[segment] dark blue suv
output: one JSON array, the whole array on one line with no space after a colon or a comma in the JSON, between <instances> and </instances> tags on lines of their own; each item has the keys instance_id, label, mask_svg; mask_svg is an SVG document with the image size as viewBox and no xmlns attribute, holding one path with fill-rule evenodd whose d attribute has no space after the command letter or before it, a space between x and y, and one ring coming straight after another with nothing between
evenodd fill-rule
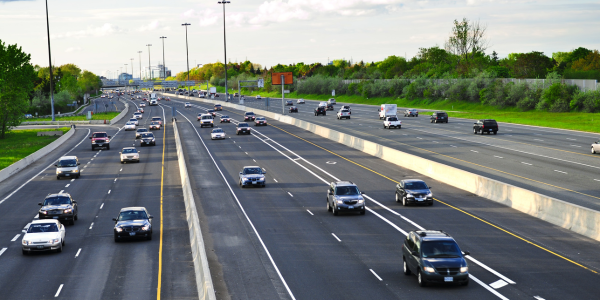
<instances>
[{"instance_id":1,"label":"dark blue suv","mask_svg":"<svg viewBox=\"0 0 600 300\"><path fill-rule=\"evenodd\" d=\"M462 252L454 239L448 234L443 231L437 230L421 230L409 232L402 247L403 263L404 275L410 275L414 272L417 276L419 285L423 287L430 283L442 283L468 285L469 279L468 266L464 256L469 255L469 251Z\"/></svg>"}]
</instances>

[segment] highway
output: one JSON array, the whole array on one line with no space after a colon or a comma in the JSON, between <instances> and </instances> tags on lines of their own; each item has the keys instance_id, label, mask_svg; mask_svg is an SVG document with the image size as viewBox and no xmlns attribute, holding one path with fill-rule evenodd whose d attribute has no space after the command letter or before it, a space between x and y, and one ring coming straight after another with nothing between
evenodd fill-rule
<instances>
[{"instance_id":1,"label":"highway","mask_svg":"<svg viewBox=\"0 0 600 300\"><path fill-rule=\"evenodd\" d=\"M352 110L352 119L337 120L336 113L342 103L335 104L334 111L328 111L326 116L314 116L313 110L319 102L306 100L306 104L297 104L294 98L294 103L299 109L299 113L292 113L291 116L384 145L402 151L455 167L595 210L600 210L600 155L590 153L590 145L600 139L599 134L512 124L500 123L498 135L474 135L472 128L474 120L450 118L449 123L431 123L428 114L417 117L403 117L403 108L398 108L399 117L402 122L402 129L384 129L382 120L378 119L377 106L349 104ZM264 100L257 100L252 97L246 97L245 105L265 110ZM272 99L269 111L281 113L281 99Z\"/></svg>"},{"instance_id":2,"label":"highway","mask_svg":"<svg viewBox=\"0 0 600 300\"><path fill-rule=\"evenodd\" d=\"M195 117L213 106L193 99L193 108L183 109L184 100L172 96L173 102L161 101L161 105L178 107L177 119L199 212L204 228L211 269L214 282L225 281L225 285L217 287L219 294L227 294L233 299L261 299L284 298L307 299L423 298L466 299L547 299L595 297L600 288L595 285L600 267L594 251L599 243L503 206L443 184L289 125L270 120L270 126L255 128L253 135L235 136L235 124L218 124L229 136L224 140L210 140L210 128L200 128ZM422 228L444 230L456 238L462 249L470 251L469 265L472 282L468 287L440 286L419 288L415 277L402 275L401 246L406 232ZM366 216L352 215L333 216L325 209L326 183L337 180L350 180L356 183L368 197ZM403 207L394 201L394 186L399 179L422 178L434 187L436 202L433 207ZM267 170L267 187L263 189L241 189L237 184L239 171L246 165L259 165ZM223 113L239 121L243 112L225 108Z\"/></svg>"},{"instance_id":3,"label":"highway","mask_svg":"<svg viewBox=\"0 0 600 300\"><path fill-rule=\"evenodd\" d=\"M79 299L155 299L160 282L162 298L193 298L197 295L188 234L183 202L172 127L167 123L165 130L156 131L157 146L141 148L141 162L133 164L119 164L119 153L121 148L138 144L134 132L121 130L127 118L112 126L77 126L75 135L49 155L31 165L15 176L0 183L0 278L1 299L48 299L52 298ZM75 224L66 226L66 244L62 253L37 253L26 255L21 254L21 230L37 216L38 202L42 202L48 193L67 192L79 203L79 217ZM153 216L153 239L149 241L136 241L115 243L113 239L113 218L117 217L120 209L129 206L145 206ZM56 179L54 163L59 157L67 154L78 156L83 171L80 179ZM91 151L89 135L95 131L105 131L112 136L110 149ZM163 116L162 107L153 107L146 110L140 126L147 126L150 117L156 115ZM135 111L130 105L129 113Z\"/></svg>"}]
</instances>

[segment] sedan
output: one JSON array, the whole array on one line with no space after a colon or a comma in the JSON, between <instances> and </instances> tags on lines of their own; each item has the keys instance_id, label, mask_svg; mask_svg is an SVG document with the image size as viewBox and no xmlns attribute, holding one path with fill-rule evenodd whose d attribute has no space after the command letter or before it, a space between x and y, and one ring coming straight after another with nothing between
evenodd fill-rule
<instances>
[{"instance_id":1,"label":"sedan","mask_svg":"<svg viewBox=\"0 0 600 300\"><path fill-rule=\"evenodd\" d=\"M598 141L597 141L592 144L591 145L591 153L593 154L600 153L600 140Z\"/></svg>"},{"instance_id":2,"label":"sedan","mask_svg":"<svg viewBox=\"0 0 600 300\"><path fill-rule=\"evenodd\" d=\"M246 112L244 116L244 121L254 121L256 118L255 114L252 112Z\"/></svg>"},{"instance_id":3,"label":"sedan","mask_svg":"<svg viewBox=\"0 0 600 300\"><path fill-rule=\"evenodd\" d=\"M220 128L213 128L211 132L211 140L218 139L225 139L225 132Z\"/></svg>"},{"instance_id":4,"label":"sedan","mask_svg":"<svg viewBox=\"0 0 600 300\"><path fill-rule=\"evenodd\" d=\"M262 99L263 98L259 95L258 95L254 98L258 99Z\"/></svg>"},{"instance_id":5,"label":"sedan","mask_svg":"<svg viewBox=\"0 0 600 300\"><path fill-rule=\"evenodd\" d=\"M404 117L418 117L418 113L419 114L417 110L415 109L406 109L404 113Z\"/></svg>"},{"instance_id":6,"label":"sedan","mask_svg":"<svg viewBox=\"0 0 600 300\"><path fill-rule=\"evenodd\" d=\"M137 127L139 124L139 122L137 118L132 118L129 120L129 122L133 122Z\"/></svg>"},{"instance_id":7,"label":"sedan","mask_svg":"<svg viewBox=\"0 0 600 300\"><path fill-rule=\"evenodd\" d=\"M229 123L231 122L231 118L230 117L226 115L222 115L220 119L220 123L227 122L225 123Z\"/></svg>"},{"instance_id":8,"label":"sedan","mask_svg":"<svg viewBox=\"0 0 600 300\"><path fill-rule=\"evenodd\" d=\"M54 250L57 252L61 252L65 243L65 239L66 233L64 225L57 220L53 219L48 220L33 220L27 229L22 231L24 234L22 240L22 252L24 256L32 252L39 251L50 251Z\"/></svg>"},{"instance_id":9,"label":"sedan","mask_svg":"<svg viewBox=\"0 0 600 300\"><path fill-rule=\"evenodd\" d=\"M121 209L118 217L111 219L116 222L113 230L115 242L119 242L125 238L141 238L151 240L152 238L152 226L151 221L153 218L144 207L127 207Z\"/></svg>"},{"instance_id":10,"label":"sedan","mask_svg":"<svg viewBox=\"0 0 600 300\"><path fill-rule=\"evenodd\" d=\"M293 101L291 100L286 100L286 104L284 105L289 106L293 105Z\"/></svg>"},{"instance_id":11,"label":"sedan","mask_svg":"<svg viewBox=\"0 0 600 300\"><path fill-rule=\"evenodd\" d=\"M255 126L267 126L267 121L265 117L257 117L255 120Z\"/></svg>"},{"instance_id":12,"label":"sedan","mask_svg":"<svg viewBox=\"0 0 600 300\"><path fill-rule=\"evenodd\" d=\"M246 186L255 186L266 187L266 182L265 177L266 171L258 166L245 166L239 174L239 185L243 188Z\"/></svg>"},{"instance_id":13,"label":"sedan","mask_svg":"<svg viewBox=\"0 0 600 300\"><path fill-rule=\"evenodd\" d=\"M334 108L333 104L327 103L326 106L326 110L330 111L329 110L333 111L334 109Z\"/></svg>"},{"instance_id":14,"label":"sedan","mask_svg":"<svg viewBox=\"0 0 600 300\"><path fill-rule=\"evenodd\" d=\"M251 134L251 129L248 124L249 123L241 122L239 123L238 124L236 130L236 135L243 134Z\"/></svg>"},{"instance_id":15,"label":"sedan","mask_svg":"<svg viewBox=\"0 0 600 300\"><path fill-rule=\"evenodd\" d=\"M128 131L131 130L136 130L136 126L135 123L130 121L131 122L127 122L124 127L124 130Z\"/></svg>"},{"instance_id":16,"label":"sedan","mask_svg":"<svg viewBox=\"0 0 600 300\"><path fill-rule=\"evenodd\" d=\"M38 217L40 220L47 219L53 219L58 220L63 223L70 223L72 226L78 218L78 210L77 201L73 200L70 194L62 192L64 193L50 194L45 198L44 202L38 203L41 207L38 213Z\"/></svg>"},{"instance_id":17,"label":"sedan","mask_svg":"<svg viewBox=\"0 0 600 300\"><path fill-rule=\"evenodd\" d=\"M214 107L214 110L217 111L222 111L222 106L220 104L216 104Z\"/></svg>"},{"instance_id":18,"label":"sedan","mask_svg":"<svg viewBox=\"0 0 600 300\"><path fill-rule=\"evenodd\" d=\"M134 147L124 147L120 153L119 151L120 157L120 161L122 165L126 162L135 162L139 163L140 159L139 153L141 153Z\"/></svg>"},{"instance_id":19,"label":"sedan","mask_svg":"<svg viewBox=\"0 0 600 300\"><path fill-rule=\"evenodd\" d=\"M303 99L298 99L297 102L297 104L305 104L305 100Z\"/></svg>"},{"instance_id":20,"label":"sedan","mask_svg":"<svg viewBox=\"0 0 600 300\"><path fill-rule=\"evenodd\" d=\"M211 114L214 118L216 116L216 114L215 110L210 109L206 111L208 112L207 113Z\"/></svg>"},{"instance_id":21,"label":"sedan","mask_svg":"<svg viewBox=\"0 0 600 300\"><path fill-rule=\"evenodd\" d=\"M140 107L141 108L138 108L137 112L142 113L144 113L144 109Z\"/></svg>"},{"instance_id":22,"label":"sedan","mask_svg":"<svg viewBox=\"0 0 600 300\"><path fill-rule=\"evenodd\" d=\"M154 122L151 122L149 126L149 130L159 130L161 129L161 125L160 122L156 121L152 121Z\"/></svg>"},{"instance_id":23,"label":"sedan","mask_svg":"<svg viewBox=\"0 0 600 300\"><path fill-rule=\"evenodd\" d=\"M296 112L294 113L298 113L298 108L296 106L293 106L289 107L289 113Z\"/></svg>"},{"instance_id":24,"label":"sedan","mask_svg":"<svg viewBox=\"0 0 600 300\"><path fill-rule=\"evenodd\" d=\"M401 180L397 185L395 194L396 202L402 202L402 205L405 206L412 203L417 204L425 204L430 206L433 205L433 196L429 186L422 180L414 179L408 179L406 180Z\"/></svg>"},{"instance_id":25,"label":"sedan","mask_svg":"<svg viewBox=\"0 0 600 300\"><path fill-rule=\"evenodd\" d=\"M150 146L148 145L156 146L155 137L153 133L147 132L142 134L141 133L140 142L140 146Z\"/></svg>"},{"instance_id":26,"label":"sedan","mask_svg":"<svg viewBox=\"0 0 600 300\"><path fill-rule=\"evenodd\" d=\"M158 116L153 116L155 117L152 117L151 121L155 122L153 121L155 121L159 123L161 126L162 124L162 118Z\"/></svg>"},{"instance_id":27,"label":"sedan","mask_svg":"<svg viewBox=\"0 0 600 300\"><path fill-rule=\"evenodd\" d=\"M191 103L187 102L185 102L184 107L187 108L191 108Z\"/></svg>"},{"instance_id":28,"label":"sedan","mask_svg":"<svg viewBox=\"0 0 600 300\"><path fill-rule=\"evenodd\" d=\"M148 131L148 129L144 128L140 128L136 130L136 139L140 138L143 133L147 133Z\"/></svg>"},{"instance_id":29,"label":"sedan","mask_svg":"<svg viewBox=\"0 0 600 300\"><path fill-rule=\"evenodd\" d=\"M137 112L133 114L133 117L136 119L142 119L143 116L141 112Z\"/></svg>"}]
</instances>

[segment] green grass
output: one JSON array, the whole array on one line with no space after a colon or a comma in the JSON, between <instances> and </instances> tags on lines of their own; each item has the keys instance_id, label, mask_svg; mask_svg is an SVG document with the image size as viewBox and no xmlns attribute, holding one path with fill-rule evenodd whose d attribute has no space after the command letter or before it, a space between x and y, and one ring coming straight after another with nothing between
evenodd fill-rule
<instances>
[{"instance_id":1,"label":"green grass","mask_svg":"<svg viewBox=\"0 0 600 300\"><path fill-rule=\"evenodd\" d=\"M120 112L102 112L100 113L96 113L92 115L92 120L110 120L120 114ZM87 120L87 116L83 115L85 116L73 116L55 117L56 121L85 121ZM50 118L39 118L35 119L29 119L25 121L30 121L34 122L39 121L52 121L52 119Z\"/></svg>"},{"instance_id":2,"label":"green grass","mask_svg":"<svg viewBox=\"0 0 600 300\"><path fill-rule=\"evenodd\" d=\"M8 133L4 139L0 139L0 159L0 170L3 169L33 153L59 138L60 137L42 136L38 137L36 132L45 131L63 131L64 134L71 129L65 126L64 128L52 129L38 129L14 130Z\"/></svg>"}]
</instances>

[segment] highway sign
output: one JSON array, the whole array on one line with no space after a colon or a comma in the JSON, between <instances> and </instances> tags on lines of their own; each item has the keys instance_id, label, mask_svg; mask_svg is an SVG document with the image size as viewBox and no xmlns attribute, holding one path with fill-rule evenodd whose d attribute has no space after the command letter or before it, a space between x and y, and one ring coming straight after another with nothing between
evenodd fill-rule
<instances>
[{"instance_id":1,"label":"highway sign","mask_svg":"<svg viewBox=\"0 0 600 300\"><path fill-rule=\"evenodd\" d=\"M284 90L284 93L290 93L290 90Z\"/></svg>"},{"instance_id":2,"label":"highway sign","mask_svg":"<svg viewBox=\"0 0 600 300\"><path fill-rule=\"evenodd\" d=\"M258 78L257 84L259 88L264 88L264 79L260 78L259 80Z\"/></svg>"}]
</instances>

